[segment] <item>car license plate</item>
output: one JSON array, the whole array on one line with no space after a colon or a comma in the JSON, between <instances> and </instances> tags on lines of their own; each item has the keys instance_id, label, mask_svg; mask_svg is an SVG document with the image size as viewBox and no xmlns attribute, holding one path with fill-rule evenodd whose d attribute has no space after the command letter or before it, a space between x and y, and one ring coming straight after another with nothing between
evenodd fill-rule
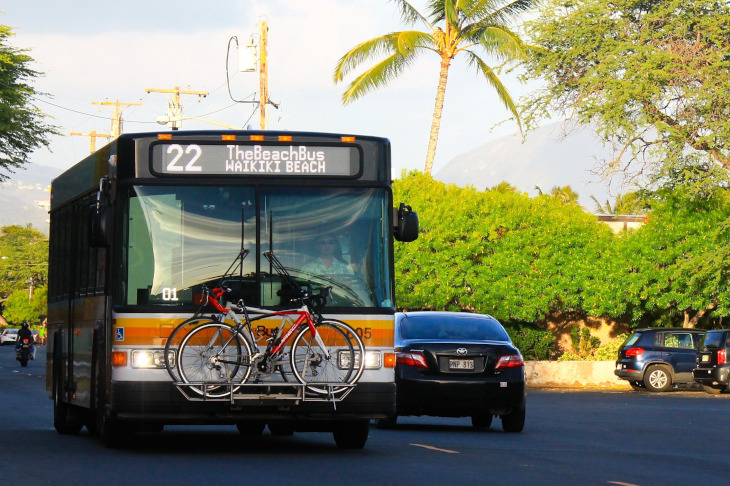
<instances>
[{"instance_id":1,"label":"car license plate","mask_svg":"<svg viewBox=\"0 0 730 486\"><path fill-rule=\"evenodd\" d=\"M710 356L708 355L702 355L701 357L701 361L704 362L709 362L710 360Z\"/></svg>"},{"instance_id":2,"label":"car license plate","mask_svg":"<svg viewBox=\"0 0 730 486\"><path fill-rule=\"evenodd\" d=\"M474 370L474 359L449 359L449 369L456 370Z\"/></svg>"}]
</instances>

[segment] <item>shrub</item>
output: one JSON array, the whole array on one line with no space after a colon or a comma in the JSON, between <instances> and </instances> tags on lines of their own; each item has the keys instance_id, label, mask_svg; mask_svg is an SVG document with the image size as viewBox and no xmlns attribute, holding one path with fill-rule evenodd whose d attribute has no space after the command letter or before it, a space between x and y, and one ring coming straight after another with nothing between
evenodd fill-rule
<instances>
[{"instance_id":1,"label":"shrub","mask_svg":"<svg viewBox=\"0 0 730 486\"><path fill-rule=\"evenodd\" d=\"M566 352L558 358L558 361L616 361L618 350L628 336L628 334L620 334L617 338L597 347L592 354L585 356L581 356L577 354L569 352Z\"/></svg>"},{"instance_id":2,"label":"shrub","mask_svg":"<svg viewBox=\"0 0 730 486\"><path fill-rule=\"evenodd\" d=\"M505 324L505 328L509 334L514 344L520 351L525 360L549 360L554 354L556 347L556 341L555 337L551 332L544 330L536 329L528 325L512 324L513 325Z\"/></svg>"}]
</instances>

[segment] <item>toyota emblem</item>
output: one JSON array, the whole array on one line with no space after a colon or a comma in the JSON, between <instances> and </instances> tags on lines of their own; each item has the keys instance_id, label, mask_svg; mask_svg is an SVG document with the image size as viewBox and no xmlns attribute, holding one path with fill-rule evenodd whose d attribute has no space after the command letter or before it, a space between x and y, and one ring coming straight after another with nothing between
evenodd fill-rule
<instances>
[{"instance_id":1,"label":"toyota emblem","mask_svg":"<svg viewBox=\"0 0 730 486\"><path fill-rule=\"evenodd\" d=\"M467 354L467 349L465 348L458 348L456 351L458 356L459 355L462 356Z\"/></svg>"}]
</instances>

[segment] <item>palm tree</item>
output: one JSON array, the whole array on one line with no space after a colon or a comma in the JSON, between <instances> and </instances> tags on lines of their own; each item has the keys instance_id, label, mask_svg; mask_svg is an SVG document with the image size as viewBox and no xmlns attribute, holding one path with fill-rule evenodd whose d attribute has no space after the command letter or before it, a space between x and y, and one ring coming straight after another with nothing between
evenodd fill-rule
<instances>
[{"instance_id":1,"label":"palm tree","mask_svg":"<svg viewBox=\"0 0 730 486\"><path fill-rule=\"evenodd\" d=\"M461 52L466 56L470 67L476 68L496 91L504 106L513 114L521 131L518 113L512 98L493 70L473 49L480 48L500 62L524 59L528 48L508 25L519 14L533 6L538 0L430 0L428 7L430 11L428 16L423 15L406 0L391 0L399 6L401 18L409 26L421 21L430 31L415 30L395 32L368 40L354 47L339 60L334 71L334 82L341 82L346 75L371 58L385 57L353 80L342 96L342 101L345 105L384 85L397 78L406 68L410 67L421 53L428 51L436 53L441 58L439 77L424 172L431 174L439 132L449 68L453 59Z\"/></svg>"},{"instance_id":2,"label":"palm tree","mask_svg":"<svg viewBox=\"0 0 730 486\"><path fill-rule=\"evenodd\" d=\"M550 193L550 197L557 200L563 204L577 203L579 197L578 193L573 190L569 185L559 187L561 186L555 186L551 189Z\"/></svg>"},{"instance_id":3,"label":"palm tree","mask_svg":"<svg viewBox=\"0 0 730 486\"><path fill-rule=\"evenodd\" d=\"M626 194L617 196L613 207L607 199L605 206L600 204L594 195L589 196L593 200L595 207L595 212L598 214L618 215L637 214L645 214L651 210L651 193L647 191L641 191L630 192Z\"/></svg>"}]
</instances>

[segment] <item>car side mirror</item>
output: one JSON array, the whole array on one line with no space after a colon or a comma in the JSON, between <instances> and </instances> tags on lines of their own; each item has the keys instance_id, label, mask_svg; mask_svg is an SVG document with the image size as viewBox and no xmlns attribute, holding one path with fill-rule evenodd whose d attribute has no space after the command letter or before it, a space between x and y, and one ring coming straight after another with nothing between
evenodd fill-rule
<instances>
[{"instance_id":1,"label":"car side mirror","mask_svg":"<svg viewBox=\"0 0 730 486\"><path fill-rule=\"evenodd\" d=\"M418 238L419 228L419 222L417 213L413 211L411 207L401 203L397 211L394 207L394 236L396 240L403 242L410 242L415 240Z\"/></svg>"}]
</instances>

